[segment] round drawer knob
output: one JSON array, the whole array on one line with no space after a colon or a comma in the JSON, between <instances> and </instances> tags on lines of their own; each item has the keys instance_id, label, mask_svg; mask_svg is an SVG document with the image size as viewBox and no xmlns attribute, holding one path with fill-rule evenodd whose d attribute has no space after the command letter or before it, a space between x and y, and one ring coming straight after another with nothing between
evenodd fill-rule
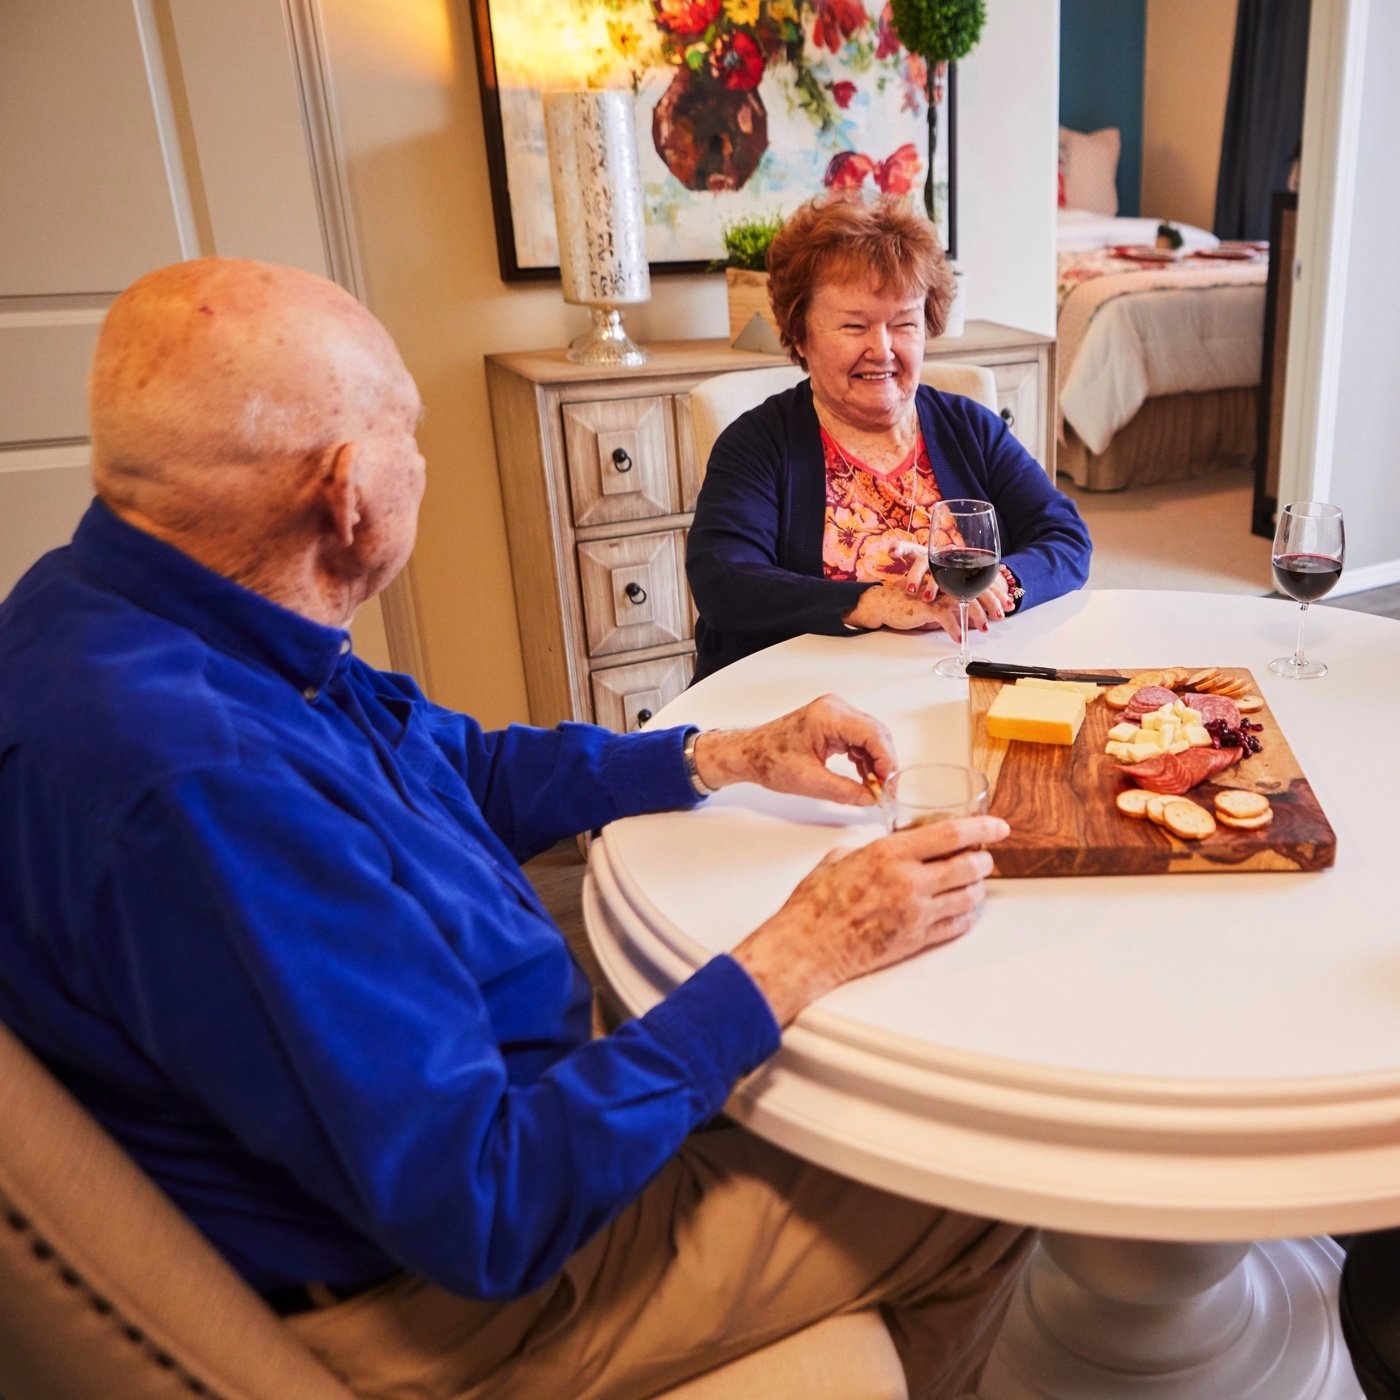
<instances>
[{"instance_id":1,"label":"round drawer knob","mask_svg":"<svg viewBox=\"0 0 1400 1400\"><path fill-rule=\"evenodd\" d=\"M642 708L637 712L636 721L638 727L644 726L653 716L653 712L648 708Z\"/></svg>"},{"instance_id":2,"label":"round drawer knob","mask_svg":"<svg viewBox=\"0 0 1400 1400\"><path fill-rule=\"evenodd\" d=\"M611 457L616 470L620 473L629 472L633 466L633 462L625 449L618 447L613 450Z\"/></svg>"},{"instance_id":3,"label":"round drawer knob","mask_svg":"<svg viewBox=\"0 0 1400 1400\"><path fill-rule=\"evenodd\" d=\"M1014 427L1015 423L1015 415L1013 411L1010 407L1005 407L1000 410L1000 415L1009 427Z\"/></svg>"},{"instance_id":4,"label":"round drawer knob","mask_svg":"<svg viewBox=\"0 0 1400 1400\"><path fill-rule=\"evenodd\" d=\"M645 602L647 598L647 591L638 583L632 582L627 584L624 591L629 600L635 605L639 605Z\"/></svg>"}]
</instances>

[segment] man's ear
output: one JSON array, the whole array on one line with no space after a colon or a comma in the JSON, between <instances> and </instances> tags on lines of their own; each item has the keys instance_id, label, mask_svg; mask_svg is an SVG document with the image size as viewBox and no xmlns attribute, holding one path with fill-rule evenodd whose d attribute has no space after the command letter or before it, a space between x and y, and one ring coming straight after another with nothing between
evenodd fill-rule
<instances>
[{"instance_id":1,"label":"man's ear","mask_svg":"<svg viewBox=\"0 0 1400 1400\"><path fill-rule=\"evenodd\" d=\"M360 505L361 495L356 442L345 442L328 450L320 479L323 500L330 515L337 541L347 550L353 547L357 528L360 521Z\"/></svg>"}]
</instances>

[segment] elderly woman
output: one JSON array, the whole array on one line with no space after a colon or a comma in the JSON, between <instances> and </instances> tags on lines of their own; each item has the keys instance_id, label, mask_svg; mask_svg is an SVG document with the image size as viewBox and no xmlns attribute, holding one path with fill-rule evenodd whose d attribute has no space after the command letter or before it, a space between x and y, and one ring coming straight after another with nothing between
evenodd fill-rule
<instances>
[{"instance_id":1,"label":"elderly woman","mask_svg":"<svg viewBox=\"0 0 1400 1400\"><path fill-rule=\"evenodd\" d=\"M931 512L938 500L970 497L991 502L998 515L1004 562L998 578L968 608L968 626L978 628L1082 586L1092 545L1079 514L994 412L964 397L938 392L919 383L926 337L942 333L952 298L954 280L929 222L896 200L810 202L787 219L768 254L771 300L784 346L810 377L740 417L721 434L712 451L689 538L686 569L698 610L696 679L761 648L803 633L846 634L882 627L911 631L943 628L960 641L956 600L938 592L926 568Z\"/></svg>"}]
</instances>

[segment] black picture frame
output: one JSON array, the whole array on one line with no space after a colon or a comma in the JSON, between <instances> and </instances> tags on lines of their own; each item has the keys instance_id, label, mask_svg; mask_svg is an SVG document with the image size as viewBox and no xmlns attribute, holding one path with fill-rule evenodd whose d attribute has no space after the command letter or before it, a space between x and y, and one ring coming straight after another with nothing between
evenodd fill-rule
<instances>
[{"instance_id":1,"label":"black picture frame","mask_svg":"<svg viewBox=\"0 0 1400 1400\"><path fill-rule=\"evenodd\" d=\"M512 207L504 128L489 0L470 0L470 12L481 100L488 175L500 276L509 283L533 283L558 281L558 266L523 266L516 255L518 245L515 214ZM938 129L938 146L947 145L948 179L946 222L946 250L950 258L956 258L957 200L957 65L949 64L946 73L946 94ZM652 275L692 274L711 270L713 257L650 262Z\"/></svg>"}]
</instances>

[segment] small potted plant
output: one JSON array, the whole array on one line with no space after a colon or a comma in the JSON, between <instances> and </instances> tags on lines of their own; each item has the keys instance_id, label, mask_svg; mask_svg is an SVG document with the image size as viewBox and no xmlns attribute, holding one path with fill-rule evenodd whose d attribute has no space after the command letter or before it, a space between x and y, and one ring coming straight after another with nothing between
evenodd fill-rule
<instances>
[{"instance_id":1,"label":"small potted plant","mask_svg":"<svg viewBox=\"0 0 1400 1400\"><path fill-rule=\"evenodd\" d=\"M929 146L925 191L926 210L930 219L935 218L933 177L934 157L938 145L936 87L941 81L947 65L964 59L978 43L986 19L985 0L891 0L892 23L900 41L907 50L925 59L928 87Z\"/></svg>"},{"instance_id":2,"label":"small potted plant","mask_svg":"<svg viewBox=\"0 0 1400 1400\"><path fill-rule=\"evenodd\" d=\"M712 265L725 269L728 300L730 342L736 342L757 314L777 334L777 329L769 300L766 261L768 248L782 225L782 215L776 214L751 215L725 225L721 232L726 254Z\"/></svg>"}]
</instances>

